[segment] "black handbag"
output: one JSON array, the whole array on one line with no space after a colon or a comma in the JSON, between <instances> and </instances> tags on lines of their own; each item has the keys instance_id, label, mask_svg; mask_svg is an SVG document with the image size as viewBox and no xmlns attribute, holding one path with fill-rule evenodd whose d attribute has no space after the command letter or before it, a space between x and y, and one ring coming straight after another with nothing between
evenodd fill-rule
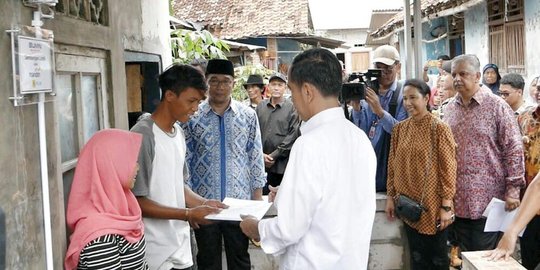
<instances>
[{"instance_id":1,"label":"black handbag","mask_svg":"<svg viewBox=\"0 0 540 270\"><path fill-rule=\"evenodd\" d=\"M404 195L401 194L397 197L395 209L395 212L399 218L409 220L407 221L415 222L419 221L422 213L425 209L421 203L419 203L412 199Z\"/></svg>"},{"instance_id":2,"label":"black handbag","mask_svg":"<svg viewBox=\"0 0 540 270\"><path fill-rule=\"evenodd\" d=\"M432 121L431 136L432 141L431 143L430 156L426 167L424 183L421 200L420 202L415 201L407 196L402 194L398 194L395 204L395 212L398 217L402 219L405 219L411 222L416 222L420 220L423 211L428 211L423 205L423 201L425 193L425 188L429 169L430 169L434 146L433 139L433 135L435 127L435 121L436 120Z\"/></svg>"}]
</instances>

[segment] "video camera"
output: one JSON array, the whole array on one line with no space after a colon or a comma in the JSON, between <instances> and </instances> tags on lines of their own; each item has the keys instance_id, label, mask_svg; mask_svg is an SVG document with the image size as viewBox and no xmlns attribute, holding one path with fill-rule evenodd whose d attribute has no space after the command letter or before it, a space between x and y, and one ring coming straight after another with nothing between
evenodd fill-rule
<instances>
[{"instance_id":1,"label":"video camera","mask_svg":"<svg viewBox=\"0 0 540 270\"><path fill-rule=\"evenodd\" d=\"M378 93L379 87L379 80L383 71L379 69L370 69L364 73L353 73L349 75L347 82L342 84L342 87L340 97L340 101L343 103L353 100L360 100L365 99L366 86L372 89Z\"/></svg>"}]
</instances>

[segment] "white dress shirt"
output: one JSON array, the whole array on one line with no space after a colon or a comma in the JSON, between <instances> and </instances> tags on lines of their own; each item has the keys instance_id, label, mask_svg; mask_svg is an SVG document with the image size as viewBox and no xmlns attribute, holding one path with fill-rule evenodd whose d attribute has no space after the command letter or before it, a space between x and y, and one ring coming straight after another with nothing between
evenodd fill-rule
<instances>
[{"instance_id":1,"label":"white dress shirt","mask_svg":"<svg viewBox=\"0 0 540 270\"><path fill-rule=\"evenodd\" d=\"M258 227L264 252L280 257L280 269L367 269L370 239L375 212L375 189L376 157L370 142L364 132L346 119L341 108L333 108L318 113L301 126L301 135L293 146L286 171L275 201L278 217L260 220Z\"/></svg>"}]
</instances>

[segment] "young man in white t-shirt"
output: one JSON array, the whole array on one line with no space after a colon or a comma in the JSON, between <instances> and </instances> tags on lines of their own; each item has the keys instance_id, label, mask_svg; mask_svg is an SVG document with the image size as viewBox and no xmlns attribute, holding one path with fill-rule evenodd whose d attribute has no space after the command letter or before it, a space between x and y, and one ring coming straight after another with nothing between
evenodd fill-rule
<instances>
[{"instance_id":1,"label":"young man in white t-shirt","mask_svg":"<svg viewBox=\"0 0 540 270\"><path fill-rule=\"evenodd\" d=\"M173 65L159 76L159 83L162 95L161 101L156 110L151 116L141 120L131 130L143 134L143 140L138 162L140 167L136 182L132 191L136 196L142 211L147 245L147 251L146 255L150 269L166 270L175 269L190 269L193 264L191 252L189 226L196 228L201 224L209 223L204 218L207 214L219 212L219 209L225 207L221 202L214 200L207 200L194 193L184 182L188 174L185 164L186 149L184 133L177 121L185 122L197 111L200 101L205 99L207 87L203 74L192 66L184 65Z\"/></svg>"}]
</instances>

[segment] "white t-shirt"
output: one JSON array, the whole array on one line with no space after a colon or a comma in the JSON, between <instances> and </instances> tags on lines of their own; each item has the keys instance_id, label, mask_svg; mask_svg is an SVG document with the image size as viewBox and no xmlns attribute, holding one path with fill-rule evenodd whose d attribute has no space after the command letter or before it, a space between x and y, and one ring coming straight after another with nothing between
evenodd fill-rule
<instances>
[{"instance_id":1,"label":"white t-shirt","mask_svg":"<svg viewBox=\"0 0 540 270\"><path fill-rule=\"evenodd\" d=\"M143 141L139 158L139 170L133 191L136 196L144 196L162 205L178 208L185 208L184 182L186 147L183 131L176 123L174 126L175 130L174 134L164 133L150 118L139 121L131 130L143 134ZM190 231L188 222L180 220L159 219L151 218L143 218L147 248L146 255L150 269L188 268L193 265L190 241Z\"/></svg>"},{"instance_id":2,"label":"white t-shirt","mask_svg":"<svg viewBox=\"0 0 540 270\"><path fill-rule=\"evenodd\" d=\"M372 146L365 133L345 118L341 108L333 108L318 113L301 126L301 135L296 141L292 148L288 165L274 204L277 208L278 216L271 219L264 219L259 222L259 230L261 238L261 246L265 253L280 255L280 269L367 269L371 232L375 214L375 189L376 157Z\"/></svg>"}]
</instances>

